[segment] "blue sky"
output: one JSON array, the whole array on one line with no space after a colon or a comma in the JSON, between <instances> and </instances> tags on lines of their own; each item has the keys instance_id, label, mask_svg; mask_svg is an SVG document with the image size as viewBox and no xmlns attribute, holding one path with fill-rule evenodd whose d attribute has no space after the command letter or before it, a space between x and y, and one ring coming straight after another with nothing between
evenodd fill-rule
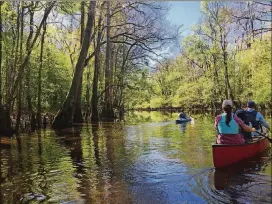
<instances>
[{"instance_id":1,"label":"blue sky","mask_svg":"<svg viewBox=\"0 0 272 204\"><path fill-rule=\"evenodd\" d=\"M180 51L180 47L182 38L186 36L190 33L190 27L193 25L198 23L201 15L200 10L200 1L169 1L170 7L171 7L168 13L167 19L171 24L178 25L183 25L181 29L182 32L179 41L176 45L169 47L166 52L171 56L175 56L179 55Z\"/></svg>"},{"instance_id":2,"label":"blue sky","mask_svg":"<svg viewBox=\"0 0 272 204\"><path fill-rule=\"evenodd\" d=\"M170 1L169 3L171 7L171 8L169 11L168 17L167 17L170 22L174 24L179 25L183 24L182 30L186 29L186 31L182 33L182 36L186 35L192 25L198 23L198 21L200 17L200 1Z\"/></svg>"}]
</instances>

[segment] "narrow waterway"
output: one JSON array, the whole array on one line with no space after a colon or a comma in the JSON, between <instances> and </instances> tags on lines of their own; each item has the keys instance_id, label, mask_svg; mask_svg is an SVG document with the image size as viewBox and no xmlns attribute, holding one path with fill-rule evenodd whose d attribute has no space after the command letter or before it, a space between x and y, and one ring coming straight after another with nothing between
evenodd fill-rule
<instances>
[{"instance_id":1,"label":"narrow waterway","mask_svg":"<svg viewBox=\"0 0 272 204\"><path fill-rule=\"evenodd\" d=\"M39 133L32 134L10 139L5 138L1 140L0 159L0 203L77 203L137 203L141 204L192 203L271 203L272 197L271 149L261 155L243 163L238 167L229 168L223 171L213 169L211 145L215 138L215 132L213 128L214 116L208 113L192 115L193 121L183 124L175 124L176 114L156 112L134 112L127 116L127 121L119 123L103 123L96 125L91 125L80 128L67 129L62 132L55 132L49 129L43 130Z\"/></svg>"}]
</instances>

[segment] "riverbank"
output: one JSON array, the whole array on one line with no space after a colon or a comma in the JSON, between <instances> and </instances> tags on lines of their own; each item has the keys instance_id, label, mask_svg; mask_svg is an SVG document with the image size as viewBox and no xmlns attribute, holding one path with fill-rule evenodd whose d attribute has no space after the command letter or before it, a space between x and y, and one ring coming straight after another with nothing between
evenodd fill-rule
<instances>
[{"instance_id":1,"label":"riverbank","mask_svg":"<svg viewBox=\"0 0 272 204\"><path fill-rule=\"evenodd\" d=\"M222 102L216 102L212 104L200 104L188 105L177 107L172 107L170 106L166 107L150 108L152 107L144 108L132 108L128 110L147 111L167 111L174 112L179 111L182 109L189 111L195 111L193 110L202 111L218 111L222 110ZM272 103L268 104L260 103L261 104L256 104L256 109L260 111L272 111ZM241 108L246 106L247 102L242 102L234 101L234 109L236 109Z\"/></svg>"}]
</instances>

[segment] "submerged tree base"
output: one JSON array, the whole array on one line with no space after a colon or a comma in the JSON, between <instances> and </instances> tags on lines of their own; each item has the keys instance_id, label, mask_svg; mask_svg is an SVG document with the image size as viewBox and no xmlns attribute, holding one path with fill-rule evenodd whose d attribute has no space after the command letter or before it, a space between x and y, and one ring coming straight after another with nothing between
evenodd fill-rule
<instances>
[{"instance_id":1,"label":"submerged tree base","mask_svg":"<svg viewBox=\"0 0 272 204\"><path fill-rule=\"evenodd\" d=\"M77 107L76 109L75 107L75 112L73 118L73 123L84 123L82 112L81 107Z\"/></svg>"},{"instance_id":2,"label":"submerged tree base","mask_svg":"<svg viewBox=\"0 0 272 204\"><path fill-rule=\"evenodd\" d=\"M2 105L0 108L0 135L8 136L12 136L15 132L12 127L11 124L10 111L8 106L6 105Z\"/></svg>"},{"instance_id":3,"label":"submerged tree base","mask_svg":"<svg viewBox=\"0 0 272 204\"><path fill-rule=\"evenodd\" d=\"M54 119L54 120L52 124L52 128L55 129L61 129L74 126L73 125L73 108L72 106L68 106L68 107L59 111Z\"/></svg>"},{"instance_id":4,"label":"submerged tree base","mask_svg":"<svg viewBox=\"0 0 272 204\"><path fill-rule=\"evenodd\" d=\"M115 111L111 108L106 108L103 110L102 117L102 121L107 122L113 122L116 118L114 112Z\"/></svg>"}]
</instances>

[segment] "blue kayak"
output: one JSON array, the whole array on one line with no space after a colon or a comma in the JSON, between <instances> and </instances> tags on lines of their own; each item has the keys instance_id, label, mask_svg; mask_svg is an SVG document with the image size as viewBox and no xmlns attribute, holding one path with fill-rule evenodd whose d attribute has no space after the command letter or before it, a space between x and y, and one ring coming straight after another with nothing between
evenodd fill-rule
<instances>
[{"instance_id":1,"label":"blue kayak","mask_svg":"<svg viewBox=\"0 0 272 204\"><path fill-rule=\"evenodd\" d=\"M177 119L176 122L177 123L181 123L191 121L191 118L185 118L187 119L179 118L181 119Z\"/></svg>"}]
</instances>

